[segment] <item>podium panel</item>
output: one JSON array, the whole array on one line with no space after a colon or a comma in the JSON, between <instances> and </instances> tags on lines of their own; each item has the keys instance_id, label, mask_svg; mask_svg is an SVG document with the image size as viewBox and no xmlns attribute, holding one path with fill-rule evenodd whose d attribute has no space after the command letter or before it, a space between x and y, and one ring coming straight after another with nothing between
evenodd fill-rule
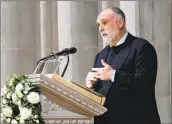
<instances>
[{"instance_id":1,"label":"podium panel","mask_svg":"<svg viewBox=\"0 0 172 124\"><path fill-rule=\"evenodd\" d=\"M30 78L36 82L36 85L41 88L42 94L44 94L48 99L52 101L59 106L71 112L77 113L77 114L85 116L88 118L92 118L93 116L97 116L101 115L105 112L108 110L102 105L104 103L105 99L104 97L99 94L96 94L90 91L86 91L84 87L81 87L77 85L77 87L75 86L76 84L69 85L66 83L73 83L68 81L67 81L58 75L52 74L47 75L39 74L34 74L36 75L31 75ZM89 98L85 92L89 92L87 93L93 95L95 99ZM98 101L101 99L101 102ZM53 77L55 76L56 78ZM73 89L76 88L78 89ZM83 92L84 90L84 94Z\"/></svg>"}]
</instances>

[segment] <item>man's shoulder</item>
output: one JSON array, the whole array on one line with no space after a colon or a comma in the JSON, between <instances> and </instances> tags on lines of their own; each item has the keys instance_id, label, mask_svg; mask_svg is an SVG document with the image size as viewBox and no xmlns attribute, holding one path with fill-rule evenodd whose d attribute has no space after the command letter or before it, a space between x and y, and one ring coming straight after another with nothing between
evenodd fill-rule
<instances>
[{"instance_id":1,"label":"man's shoulder","mask_svg":"<svg viewBox=\"0 0 172 124\"><path fill-rule=\"evenodd\" d=\"M136 38L132 41L131 46L132 47L137 48L135 49L140 49L144 46L148 46L154 48L152 44L147 40L143 38L139 37L134 37Z\"/></svg>"}]
</instances>

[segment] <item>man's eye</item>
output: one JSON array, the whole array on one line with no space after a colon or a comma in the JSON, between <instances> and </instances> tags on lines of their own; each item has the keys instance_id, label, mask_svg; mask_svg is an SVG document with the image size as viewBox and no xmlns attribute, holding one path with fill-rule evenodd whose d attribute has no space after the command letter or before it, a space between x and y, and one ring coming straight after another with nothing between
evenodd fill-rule
<instances>
[{"instance_id":1,"label":"man's eye","mask_svg":"<svg viewBox=\"0 0 172 124\"><path fill-rule=\"evenodd\" d=\"M106 25L108 23L105 21L101 23L104 25Z\"/></svg>"}]
</instances>

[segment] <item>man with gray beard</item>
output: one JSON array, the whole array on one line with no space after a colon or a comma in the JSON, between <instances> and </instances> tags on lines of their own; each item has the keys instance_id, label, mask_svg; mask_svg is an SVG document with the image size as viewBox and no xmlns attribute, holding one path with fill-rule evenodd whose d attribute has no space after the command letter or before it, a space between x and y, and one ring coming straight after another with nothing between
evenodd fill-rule
<instances>
[{"instance_id":1,"label":"man with gray beard","mask_svg":"<svg viewBox=\"0 0 172 124\"><path fill-rule=\"evenodd\" d=\"M157 71L157 57L156 52L154 48L147 40L137 37L131 35L126 29L126 23L125 16L122 10L116 7L112 8L108 8L102 11L97 18L97 22L99 26L99 30L104 42L108 42L110 44L107 46L97 54L95 60L94 65L91 72L89 72L86 78L86 86L103 95L107 97L104 105L108 110L107 112L100 116L95 117L95 124L142 124L160 124L160 120L157 108L155 97L155 86Z\"/></svg>"}]
</instances>

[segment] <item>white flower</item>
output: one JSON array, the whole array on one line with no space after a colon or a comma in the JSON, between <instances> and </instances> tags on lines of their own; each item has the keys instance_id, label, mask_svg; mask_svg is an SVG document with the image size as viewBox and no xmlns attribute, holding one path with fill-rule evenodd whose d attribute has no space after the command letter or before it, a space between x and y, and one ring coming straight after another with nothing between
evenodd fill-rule
<instances>
[{"instance_id":1,"label":"white flower","mask_svg":"<svg viewBox=\"0 0 172 124\"><path fill-rule=\"evenodd\" d=\"M12 94L12 102L15 103L17 102L19 98L18 97L16 93Z\"/></svg>"},{"instance_id":2,"label":"white flower","mask_svg":"<svg viewBox=\"0 0 172 124\"><path fill-rule=\"evenodd\" d=\"M40 102L40 98L38 93L34 92L30 92L27 96L27 99L30 103L35 104Z\"/></svg>"},{"instance_id":3,"label":"white flower","mask_svg":"<svg viewBox=\"0 0 172 124\"><path fill-rule=\"evenodd\" d=\"M6 104L7 102L6 98L5 100L4 98L2 101L3 104Z\"/></svg>"},{"instance_id":4,"label":"white flower","mask_svg":"<svg viewBox=\"0 0 172 124\"><path fill-rule=\"evenodd\" d=\"M8 89L5 85L4 88L1 88L1 96L4 96L6 93L7 95Z\"/></svg>"},{"instance_id":5,"label":"white flower","mask_svg":"<svg viewBox=\"0 0 172 124\"><path fill-rule=\"evenodd\" d=\"M10 81L9 86L13 86L13 82L11 82Z\"/></svg>"},{"instance_id":6,"label":"white flower","mask_svg":"<svg viewBox=\"0 0 172 124\"><path fill-rule=\"evenodd\" d=\"M25 81L23 80L19 83L23 83L24 85Z\"/></svg>"},{"instance_id":7,"label":"white flower","mask_svg":"<svg viewBox=\"0 0 172 124\"><path fill-rule=\"evenodd\" d=\"M19 82L15 88L17 92L23 90L24 88L22 84L20 83Z\"/></svg>"},{"instance_id":8,"label":"white flower","mask_svg":"<svg viewBox=\"0 0 172 124\"><path fill-rule=\"evenodd\" d=\"M18 100L16 103L16 105L21 106L21 100Z\"/></svg>"},{"instance_id":9,"label":"white flower","mask_svg":"<svg viewBox=\"0 0 172 124\"><path fill-rule=\"evenodd\" d=\"M9 86L13 86L14 82L15 79L13 78L11 78L9 82Z\"/></svg>"},{"instance_id":10,"label":"white flower","mask_svg":"<svg viewBox=\"0 0 172 124\"><path fill-rule=\"evenodd\" d=\"M23 124L24 122L24 121L21 117L20 119L20 123Z\"/></svg>"},{"instance_id":11,"label":"white flower","mask_svg":"<svg viewBox=\"0 0 172 124\"><path fill-rule=\"evenodd\" d=\"M9 118L6 120L8 124L9 122L10 124L11 119Z\"/></svg>"},{"instance_id":12,"label":"white flower","mask_svg":"<svg viewBox=\"0 0 172 124\"><path fill-rule=\"evenodd\" d=\"M21 106L20 111L20 115L21 115L20 119L23 120L30 118L32 115L32 109L24 108L25 107L22 108Z\"/></svg>"},{"instance_id":13,"label":"white flower","mask_svg":"<svg viewBox=\"0 0 172 124\"><path fill-rule=\"evenodd\" d=\"M28 93L28 90L24 90L23 93L26 94Z\"/></svg>"},{"instance_id":14,"label":"white flower","mask_svg":"<svg viewBox=\"0 0 172 124\"><path fill-rule=\"evenodd\" d=\"M25 91L31 91L29 90L33 88L27 84L25 86Z\"/></svg>"},{"instance_id":15,"label":"white flower","mask_svg":"<svg viewBox=\"0 0 172 124\"><path fill-rule=\"evenodd\" d=\"M2 113L7 117L11 117L11 116L13 112L11 107L5 107L7 108L3 108Z\"/></svg>"},{"instance_id":16,"label":"white flower","mask_svg":"<svg viewBox=\"0 0 172 124\"><path fill-rule=\"evenodd\" d=\"M10 122L13 124L18 124L18 122L14 119Z\"/></svg>"},{"instance_id":17,"label":"white flower","mask_svg":"<svg viewBox=\"0 0 172 124\"><path fill-rule=\"evenodd\" d=\"M39 124L39 120L36 120L36 124Z\"/></svg>"},{"instance_id":18,"label":"white flower","mask_svg":"<svg viewBox=\"0 0 172 124\"><path fill-rule=\"evenodd\" d=\"M21 91L17 91L16 93L19 98L22 98L23 96L22 92Z\"/></svg>"},{"instance_id":19,"label":"white flower","mask_svg":"<svg viewBox=\"0 0 172 124\"><path fill-rule=\"evenodd\" d=\"M38 118L38 115L35 115L34 118Z\"/></svg>"},{"instance_id":20,"label":"white flower","mask_svg":"<svg viewBox=\"0 0 172 124\"><path fill-rule=\"evenodd\" d=\"M10 99L12 94L10 91L7 95L7 98Z\"/></svg>"}]
</instances>

